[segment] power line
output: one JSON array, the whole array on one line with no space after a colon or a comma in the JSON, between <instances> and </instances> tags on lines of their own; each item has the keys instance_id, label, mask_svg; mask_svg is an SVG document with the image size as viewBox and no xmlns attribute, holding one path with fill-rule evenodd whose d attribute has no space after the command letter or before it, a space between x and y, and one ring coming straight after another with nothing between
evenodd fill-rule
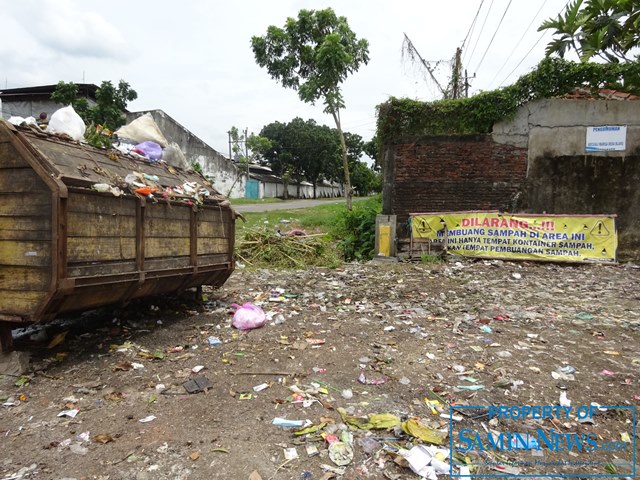
<instances>
[{"instance_id":1,"label":"power line","mask_svg":"<svg viewBox=\"0 0 640 480\"><path fill-rule=\"evenodd\" d=\"M485 51L475 71L479 71L479 69L489 50L492 44L492 43L496 36L510 6L513 0L509 0L509 2L507 6L493 35L486 50Z\"/></svg>"},{"instance_id":2,"label":"power line","mask_svg":"<svg viewBox=\"0 0 640 480\"><path fill-rule=\"evenodd\" d=\"M522 35L514 47L501 67L497 72L489 84L489 88L490 87L502 71L522 41L536 19L544 7L548 0L544 0L544 1L531 21L524 31Z\"/></svg>"},{"instance_id":3,"label":"power line","mask_svg":"<svg viewBox=\"0 0 640 480\"><path fill-rule=\"evenodd\" d=\"M355 128L362 127L374 124L378 121L376 120L371 120L369 121L364 123L354 124L348 124L345 126L343 127L346 129L350 129Z\"/></svg>"},{"instance_id":4,"label":"power line","mask_svg":"<svg viewBox=\"0 0 640 480\"><path fill-rule=\"evenodd\" d=\"M366 125L377 122L377 117L375 116L368 116L370 117L366 117L345 122L344 128L352 127L357 126Z\"/></svg>"},{"instance_id":5,"label":"power line","mask_svg":"<svg viewBox=\"0 0 640 480\"><path fill-rule=\"evenodd\" d=\"M518 68L524 61L538 44L545 36L549 31L545 30L534 44L524 56L521 60L505 78L500 84L499 87L501 87ZM561 12L565 10L568 6L571 0L568 0Z\"/></svg>"},{"instance_id":6,"label":"power line","mask_svg":"<svg viewBox=\"0 0 640 480\"><path fill-rule=\"evenodd\" d=\"M476 40L476 42L473 48L470 56L468 60L470 64L472 58L479 43L479 40L481 36L492 8L494 1L495 0L491 0L491 3L488 10L478 36Z\"/></svg>"},{"instance_id":7,"label":"power line","mask_svg":"<svg viewBox=\"0 0 640 480\"><path fill-rule=\"evenodd\" d=\"M548 32L544 31L541 35L531 48L529 50L520 61L514 68L505 78L500 84L500 88L516 70L524 61L538 44L542 39Z\"/></svg>"},{"instance_id":8,"label":"power line","mask_svg":"<svg viewBox=\"0 0 640 480\"><path fill-rule=\"evenodd\" d=\"M353 123L366 121L371 120L375 120L377 117L374 115L370 115L368 116L359 118L351 121Z\"/></svg>"},{"instance_id":9,"label":"power line","mask_svg":"<svg viewBox=\"0 0 640 480\"><path fill-rule=\"evenodd\" d=\"M472 33L474 29L476 23L480 12L485 0L481 0L481 2L476 14L464 39L462 43L463 50L467 40Z\"/></svg>"}]
</instances>

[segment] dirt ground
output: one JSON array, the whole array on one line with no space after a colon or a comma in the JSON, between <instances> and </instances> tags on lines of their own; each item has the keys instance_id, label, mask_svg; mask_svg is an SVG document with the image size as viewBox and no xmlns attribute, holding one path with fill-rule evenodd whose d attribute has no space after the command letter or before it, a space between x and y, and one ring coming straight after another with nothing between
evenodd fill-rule
<instances>
[{"instance_id":1,"label":"dirt ground","mask_svg":"<svg viewBox=\"0 0 640 480\"><path fill-rule=\"evenodd\" d=\"M397 453L425 442L399 428L372 429L373 418L357 422L345 415L392 414L432 432L446 432L441 448L464 445L460 432L487 438L486 430L588 435L617 449L596 452L533 450L472 451L445 463L468 460L478 466L473 473L522 473L575 472L632 476L623 462L631 460L635 447L633 408L640 402L640 267L631 264L571 266L452 259L444 264L349 264L337 270L275 271L236 271L220 290L206 291L206 301L200 305L187 297L151 299L118 311L100 310L57 322L46 329L16 332L16 347L31 354L30 372L22 377L4 375L0 380L0 479L34 478L43 479L405 479L419 478ZM563 392L575 407L569 417L517 420L491 418L465 406L558 406ZM231 327L231 303L259 303L270 319L263 328L242 332ZM314 433L295 435L297 428L272 425L274 418L307 421L320 428ZM328 453L332 434L341 438L348 465L338 466ZM600 411L579 421L575 408L593 404L627 407ZM580 468L525 463L568 459L592 460ZM183 383L204 376L212 388L189 395ZM298 458L285 459L285 450L294 448ZM77 409L76 417L58 416L62 411ZM435 415L424 399L437 400Z\"/></svg>"}]
</instances>

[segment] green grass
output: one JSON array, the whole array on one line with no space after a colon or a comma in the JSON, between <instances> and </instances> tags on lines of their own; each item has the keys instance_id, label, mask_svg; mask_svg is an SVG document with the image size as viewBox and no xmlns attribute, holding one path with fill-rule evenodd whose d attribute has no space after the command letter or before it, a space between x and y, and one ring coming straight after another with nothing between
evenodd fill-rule
<instances>
[{"instance_id":1,"label":"green grass","mask_svg":"<svg viewBox=\"0 0 640 480\"><path fill-rule=\"evenodd\" d=\"M259 227L272 227L274 232L279 228L283 233L295 229L303 229L307 234L324 233L328 233L332 226L336 224L337 218L341 213L346 211L346 205L342 203L333 203L304 209L278 210L256 213L245 213L241 214L247 219L246 223L241 220L236 221L236 233L238 237L242 237L246 231Z\"/></svg>"},{"instance_id":2,"label":"green grass","mask_svg":"<svg viewBox=\"0 0 640 480\"><path fill-rule=\"evenodd\" d=\"M334 268L340 265L341 258L331 231L341 213L346 211L346 204L329 204L301 209L279 210L257 213L242 213L247 221L236 220L236 258L248 268L301 268L312 265ZM277 229L284 233L294 229L301 229L311 237L276 236Z\"/></svg>"},{"instance_id":3,"label":"green grass","mask_svg":"<svg viewBox=\"0 0 640 480\"><path fill-rule=\"evenodd\" d=\"M246 212L242 214L246 221L236 220L236 245L235 250L237 258L249 268L301 268L312 265L323 266L331 268L337 266L341 261L367 260L374 248L375 238L375 214L381 209L381 198L377 196L356 202L352 212L348 212L345 203L341 202L300 209L277 210L258 213ZM303 230L308 237L278 236L276 232L286 233L295 229Z\"/></svg>"},{"instance_id":4,"label":"green grass","mask_svg":"<svg viewBox=\"0 0 640 480\"><path fill-rule=\"evenodd\" d=\"M430 254L424 253L420 255L421 261L422 263L435 264L439 263L443 263L444 261L443 257L439 254Z\"/></svg>"},{"instance_id":5,"label":"green grass","mask_svg":"<svg viewBox=\"0 0 640 480\"><path fill-rule=\"evenodd\" d=\"M236 198L234 199L229 199L232 205L260 204L279 203L283 202L283 200L279 198L264 198L260 199L244 198Z\"/></svg>"}]
</instances>

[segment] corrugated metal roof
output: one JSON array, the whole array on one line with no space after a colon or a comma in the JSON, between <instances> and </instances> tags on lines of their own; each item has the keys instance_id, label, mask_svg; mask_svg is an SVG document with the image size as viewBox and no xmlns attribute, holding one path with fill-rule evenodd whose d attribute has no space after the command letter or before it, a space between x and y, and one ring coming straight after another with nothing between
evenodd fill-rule
<instances>
[{"instance_id":1,"label":"corrugated metal roof","mask_svg":"<svg viewBox=\"0 0 640 480\"><path fill-rule=\"evenodd\" d=\"M23 87L0 90L0 99L6 99L18 96L40 96L44 95L49 96L55 91L57 85L43 85L45 86ZM81 96L88 96L94 99L98 86L94 84L87 84L84 83L80 84L76 84L78 87L78 94Z\"/></svg>"},{"instance_id":2,"label":"corrugated metal roof","mask_svg":"<svg viewBox=\"0 0 640 480\"><path fill-rule=\"evenodd\" d=\"M258 180L264 183L276 183L281 184L283 183L282 179L274 175L266 174L264 174L250 173L250 177L254 179Z\"/></svg>"}]
</instances>

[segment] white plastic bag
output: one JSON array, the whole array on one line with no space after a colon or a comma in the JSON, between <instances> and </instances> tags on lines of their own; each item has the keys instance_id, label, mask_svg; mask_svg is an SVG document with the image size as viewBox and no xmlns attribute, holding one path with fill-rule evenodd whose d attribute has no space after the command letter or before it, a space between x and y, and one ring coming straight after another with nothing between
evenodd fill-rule
<instances>
[{"instance_id":1,"label":"white plastic bag","mask_svg":"<svg viewBox=\"0 0 640 480\"><path fill-rule=\"evenodd\" d=\"M164 149L163 158L166 163L174 167L179 168L185 171L189 169L189 164L185 156L180 147L176 142L172 142L171 144Z\"/></svg>"},{"instance_id":2,"label":"white plastic bag","mask_svg":"<svg viewBox=\"0 0 640 480\"><path fill-rule=\"evenodd\" d=\"M120 128L115 132L119 138L130 140L131 143L138 144L147 141L152 141L164 148L169 144L166 138L162 133L150 113L146 113L132 121L132 122Z\"/></svg>"},{"instance_id":3,"label":"white plastic bag","mask_svg":"<svg viewBox=\"0 0 640 480\"><path fill-rule=\"evenodd\" d=\"M266 322L266 316L263 310L258 306L250 302L247 302L241 306L236 304L230 305L237 308L233 318L232 325L239 330L248 330L262 327Z\"/></svg>"},{"instance_id":4,"label":"white plastic bag","mask_svg":"<svg viewBox=\"0 0 640 480\"><path fill-rule=\"evenodd\" d=\"M82 119L75 111L71 105L58 110L52 115L47 128L47 132L67 134L76 141L84 141L84 134L86 127Z\"/></svg>"},{"instance_id":5,"label":"white plastic bag","mask_svg":"<svg viewBox=\"0 0 640 480\"><path fill-rule=\"evenodd\" d=\"M30 125L37 126L37 123L34 117L32 116L25 118L18 116L11 116L8 120L8 122L14 125L19 126L24 124L24 125L28 126Z\"/></svg>"}]
</instances>

